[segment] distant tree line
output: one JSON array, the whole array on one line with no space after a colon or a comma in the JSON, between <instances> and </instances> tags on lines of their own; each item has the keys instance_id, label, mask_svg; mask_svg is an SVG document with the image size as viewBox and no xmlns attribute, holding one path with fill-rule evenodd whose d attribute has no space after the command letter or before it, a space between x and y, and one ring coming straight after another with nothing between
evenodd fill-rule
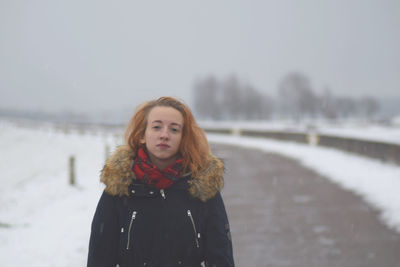
<instances>
[{"instance_id":1,"label":"distant tree line","mask_svg":"<svg viewBox=\"0 0 400 267\"><path fill-rule=\"evenodd\" d=\"M277 92L277 96L274 97L264 93L261 93L251 85L243 82L235 75L231 75L224 79L218 79L212 75L196 80L193 87L194 105L195 111L199 117L204 119L225 120L259 120L275 118L288 118L296 120L300 120L306 118L326 118L330 119L353 118L360 118L371 119L379 112L380 108L379 102L376 97L367 96L359 98L336 96L327 87L321 95L315 93L307 76L298 72L293 72L285 76L278 85Z\"/></svg>"}]
</instances>

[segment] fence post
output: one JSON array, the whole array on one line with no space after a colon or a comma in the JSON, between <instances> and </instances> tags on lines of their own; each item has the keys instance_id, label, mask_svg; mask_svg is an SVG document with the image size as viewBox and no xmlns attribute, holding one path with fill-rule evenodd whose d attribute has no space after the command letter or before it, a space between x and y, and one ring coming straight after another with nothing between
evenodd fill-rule
<instances>
[{"instance_id":1,"label":"fence post","mask_svg":"<svg viewBox=\"0 0 400 267\"><path fill-rule=\"evenodd\" d=\"M69 184L71 185L75 185L75 158L72 154L72 156L70 156L69 161L69 173L70 175L69 180Z\"/></svg>"},{"instance_id":2,"label":"fence post","mask_svg":"<svg viewBox=\"0 0 400 267\"><path fill-rule=\"evenodd\" d=\"M310 145L319 145L319 135L315 133L311 132L310 134L310 132L306 134L307 142Z\"/></svg>"},{"instance_id":3,"label":"fence post","mask_svg":"<svg viewBox=\"0 0 400 267\"><path fill-rule=\"evenodd\" d=\"M232 135L237 136L241 136L241 129L238 127L234 127L236 128L232 128L230 131Z\"/></svg>"}]
</instances>

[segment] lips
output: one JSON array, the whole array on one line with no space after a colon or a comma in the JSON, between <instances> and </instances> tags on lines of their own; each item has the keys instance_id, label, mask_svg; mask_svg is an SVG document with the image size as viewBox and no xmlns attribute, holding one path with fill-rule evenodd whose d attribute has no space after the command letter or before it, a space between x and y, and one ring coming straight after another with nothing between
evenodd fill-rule
<instances>
[{"instance_id":1,"label":"lips","mask_svg":"<svg viewBox=\"0 0 400 267\"><path fill-rule=\"evenodd\" d=\"M162 149L166 149L170 147L169 145L165 144L159 144L156 146Z\"/></svg>"}]
</instances>

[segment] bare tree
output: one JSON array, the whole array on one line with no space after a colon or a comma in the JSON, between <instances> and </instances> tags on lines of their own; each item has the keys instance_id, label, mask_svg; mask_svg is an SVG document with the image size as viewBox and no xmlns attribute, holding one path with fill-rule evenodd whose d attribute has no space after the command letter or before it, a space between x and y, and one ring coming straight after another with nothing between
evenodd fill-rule
<instances>
[{"instance_id":1,"label":"bare tree","mask_svg":"<svg viewBox=\"0 0 400 267\"><path fill-rule=\"evenodd\" d=\"M194 93L194 107L199 116L204 118L215 119L220 119L221 115L221 104L219 94L219 85L217 80L212 74L210 76L202 80L197 80L194 85L193 89Z\"/></svg>"},{"instance_id":2,"label":"bare tree","mask_svg":"<svg viewBox=\"0 0 400 267\"><path fill-rule=\"evenodd\" d=\"M326 88L322 95L319 99L319 111L320 109L322 115L327 118L330 119L336 119L338 115L338 111L337 111L335 103L335 99L331 92L329 88Z\"/></svg>"},{"instance_id":3,"label":"bare tree","mask_svg":"<svg viewBox=\"0 0 400 267\"><path fill-rule=\"evenodd\" d=\"M194 103L194 108L200 117L219 120L220 119L263 119L271 117L274 107L274 100L267 95L262 94L252 86L249 84L244 85L237 77L237 76L233 74L221 81L219 81L212 75L205 78L196 80L193 87Z\"/></svg>"},{"instance_id":4,"label":"bare tree","mask_svg":"<svg viewBox=\"0 0 400 267\"><path fill-rule=\"evenodd\" d=\"M359 101L359 106L362 117L363 116L368 119L372 119L373 117L379 110L380 109L379 102L376 98L369 96L364 96L366 97L362 97Z\"/></svg>"},{"instance_id":5,"label":"bare tree","mask_svg":"<svg viewBox=\"0 0 400 267\"><path fill-rule=\"evenodd\" d=\"M317 102L317 98L314 93L311 87L311 84L307 76L301 73L294 72L285 76L280 84L279 89L279 94L280 102L285 113L288 113L292 118L299 119L305 115L313 116L316 114Z\"/></svg>"},{"instance_id":6,"label":"bare tree","mask_svg":"<svg viewBox=\"0 0 400 267\"><path fill-rule=\"evenodd\" d=\"M270 96L266 94L263 94L261 100L262 98L262 112L261 119L270 119L276 108L275 100Z\"/></svg>"},{"instance_id":7,"label":"bare tree","mask_svg":"<svg viewBox=\"0 0 400 267\"><path fill-rule=\"evenodd\" d=\"M243 90L243 100L242 98L243 106L243 110L242 108L243 115L245 119L261 119L263 114L263 99L262 95L251 86L247 85Z\"/></svg>"},{"instance_id":8,"label":"bare tree","mask_svg":"<svg viewBox=\"0 0 400 267\"><path fill-rule=\"evenodd\" d=\"M335 108L338 115L342 118L354 117L356 115L357 111L357 106L356 102L353 98L349 97L336 97L335 104Z\"/></svg>"},{"instance_id":9,"label":"bare tree","mask_svg":"<svg viewBox=\"0 0 400 267\"><path fill-rule=\"evenodd\" d=\"M226 117L233 119L239 119L243 109L242 92L241 87L238 78L233 74L223 81L222 85L223 97L223 109Z\"/></svg>"}]
</instances>

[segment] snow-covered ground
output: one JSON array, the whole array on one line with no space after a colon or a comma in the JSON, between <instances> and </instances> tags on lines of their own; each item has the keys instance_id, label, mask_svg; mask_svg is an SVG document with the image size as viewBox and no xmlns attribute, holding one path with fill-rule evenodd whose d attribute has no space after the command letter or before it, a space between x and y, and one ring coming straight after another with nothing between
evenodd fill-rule
<instances>
[{"instance_id":1,"label":"snow-covered ground","mask_svg":"<svg viewBox=\"0 0 400 267\"><path fill-rule=\"evenodd\" d=\"M106 144L112 149L122 141L114 136L116 135L97 132L85 133L73 131L66 133L54 129L49 125L38 129L17 127L12 123L0 121L0 200L0 267L21 266L43 267L52 266L85 266L91 220L103 187L99 182L99 173L104 163ZM369 203L382 211L382 219L386 224L400 232L400 167L326 148L267 140L234 136L208 135L209 141L236 145L280 153L298 159L305 165L317 171L340 185L361 195ZM77 187L68 186L68 157L75 154L76 164Z\"/></svg>"},{"instance_id":2,"label":"snow-covered ground","mask_svg":"<svg viewBox=\"0 0 400 267\"><path fill-rule=\"evenodd\" d=\"M103 188L99 181L98 176L104 162L106 144L114 147L115 139L104 135L82 135L78 133L68 133L58 132L49 127L36 130L32 129L17 128L9 124L0 122L0 217L0 267L19 266L86 266L87 248L91 221L98 200ZM77 185L73 187L68 184L69 174L68 168L70 155L75 155Z\"/></svg>"}]
</instances>

